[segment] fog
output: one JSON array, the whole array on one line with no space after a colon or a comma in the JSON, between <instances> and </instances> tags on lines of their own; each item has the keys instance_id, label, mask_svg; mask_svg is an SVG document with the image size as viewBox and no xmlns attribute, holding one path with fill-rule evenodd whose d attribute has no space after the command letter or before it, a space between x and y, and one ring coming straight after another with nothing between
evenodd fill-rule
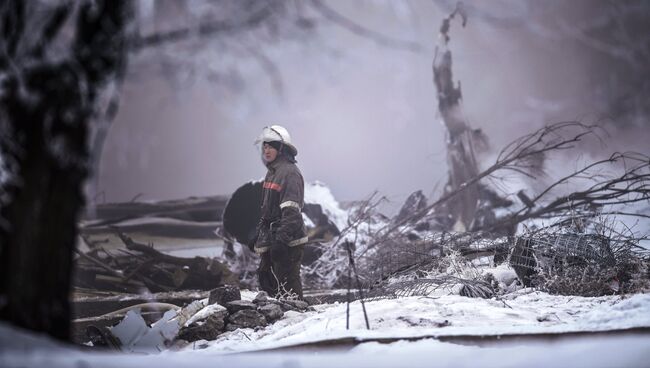
<instances>
[{"instance_id":1,"label":"fog","mask_svg":"<svg viewBox=\"0 0 650 368\"><path fill-rule=\"evenodd\" d=\"M119 113L109 129L98 174L98 202L128 201L140 194L140 199L166 199L230 193L246 181L262 178L266 170L253 143L265 125L278 124L287 127L299 152L297 159L306 181L325 182L339 200L360 200L377 190L397 206L414 190L422 189L429 197L446 182L445 130L439 121L431 68L441 21L452 9L451 2L405 1L326 1L327 5L360 25L391 38L420 44L418 52L384 46L315 15L316 30L292 39L254 42L247 45L249 54L231 47L239 42L233 35L228 47L221 41L207 42L198 52L175 51L176 44L165 48L165 55L177 53L181 70L184 58L207 68L195 68L186 73L166 73L159 49L134 54L122 91ZM493 151L518 136L555 121L578 119L587 123L601 122L611 131L608 150L635 149L648 153L646 142L648 138L647 117L632 119L629 115L613 117L606 102L612 99L608 87L624 85L630 76L624 63L580 37L570 37L561 25L581 24L605 15L601 2L552 2L545 5L534 2L467 2L469 19L464 29L459 21L452 22L450 47L454 58L454 79L462 82L463 112L473 128L480 128L488 135ZM601 147L584 146L587 154L597 154ZM267 64L250 55L259 50ZM172 19L160 9L156 19Z\"/></svg>"}]
</instances>

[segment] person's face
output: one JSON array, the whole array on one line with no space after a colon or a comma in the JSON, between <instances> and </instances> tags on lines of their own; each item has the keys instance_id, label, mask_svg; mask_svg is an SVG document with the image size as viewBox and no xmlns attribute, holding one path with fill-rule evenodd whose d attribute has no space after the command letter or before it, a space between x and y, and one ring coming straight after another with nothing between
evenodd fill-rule
<instances>
[{"instance_id":1,"label":"person's face","mask_svg":"<svg viewBox=\"0 0 650 368\"><path fill-rule=\"evenodd\" d=\"M278 151L270 145L264 142L263 147L263 156L264 160L266 163L270 163L274 161L277 157L278 153Z\"/></svg>"}]
</instances>

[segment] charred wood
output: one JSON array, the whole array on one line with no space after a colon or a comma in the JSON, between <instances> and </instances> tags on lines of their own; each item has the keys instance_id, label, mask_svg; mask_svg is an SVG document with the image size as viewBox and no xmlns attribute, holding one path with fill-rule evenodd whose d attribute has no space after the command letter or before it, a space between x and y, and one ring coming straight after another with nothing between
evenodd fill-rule
<instances>
[{"instance_id":1,"label":"charred wood","mask_svg":"<svg viewBox=\"0 0 650 368\"><path fill-rule=\"evenodd\" d=\"M84 215L84 220L88 221L85 227L93 227L104 226L131 219L147 217L162 217L188 221L201 222L208 222L221 221L221 216L226 205L228 198L224 196L212 196L210 197L193 197L185 199L153 202L135 202L119 203L99 204L89 207Z\"/></svg>"},{"instance_id":2,"label":"charred wood","mask_svg":"<svg viewBox=\"0 0 650 368\"><path fill-rule=\"evenodd\" d=\"M186 258L171 256L158 251L152 246L136 242L126 235L120 232L116 233L126 246L125 256L115 255L106 251L100 261L97 256L80 253L80 257L77 261L77 268L75 278L77 285L89 288L96 288L100 290L110 290L139 293L144 290L155 292L192 289L209 290L224 284L237 284L236 275L231 272L226 265L215 259L202 257Z\"/></svg>"}]
</instances>

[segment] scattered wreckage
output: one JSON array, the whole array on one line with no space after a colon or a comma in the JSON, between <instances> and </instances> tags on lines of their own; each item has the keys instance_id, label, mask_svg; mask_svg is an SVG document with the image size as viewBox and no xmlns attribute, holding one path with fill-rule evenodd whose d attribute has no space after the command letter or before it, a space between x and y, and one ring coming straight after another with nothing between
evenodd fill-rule
<instances>
[{"instance_id":1,"label":"scattered wreckage","mask_svg":"<svg viewBox=\"0 0 650 368\"><path fill-rule=\"evenodd\" d=\"M251 300L242 300L239 288L231 285L216 288L210 292L208 297L194 300L182 307L167 303L152 303L136 305L103 315L97 318L73 320L76 341L95 347L101 347L132 353L156 353L167 349L171 346L202 340L213 340L226 331L232 331L242 328L260 328L279 320L286 311L304 312L309 309L308 303L300 300L278 300L270 297L264 292L260 292ZM104 319L111 319L115 322L105 325L96 325ZM155 314L143 312L145 308L154 310ZM79 327L91 320L96 324L86 324L83 329Z\"/></svg>"},{"instance_id":2,"label":"scattered wreckage","mask_svg":"<svg viewBox=\"0 0 650 368\"><path fill-rule=\"evenodd\" d=\"M594 295L633 291L635 279L648 279L648 256L630 240L556 229L515 236L499 236L478 232L461 233L441 230L440 213L418 218L416 214L429 206L420 191L408 198L396 217L391 220L376 211L380 199L372 197L353 206L344 222L347 226L339 230L326 205L320 206L308 217L312 235L317 233L322 243L312 244L316 250L312 259L303 265L303 277L310 288L347 289L347 293L339 294L329 293L317 300L307 293L306 298L313 303L334 300L373 299L425 295L441 291L472 297L491 298L514 288L530 286L556 293ZM255 290L250 280L254 279L246 266L255 265L245 244L256 222L245 208L249 202L237 203L238 196L234 196L222 206L224 231L211 234L213 241L221 241L224 252L220 258L200 257L187 258L172 256L156 249L155 245L134 241L134 237L143 236L142 226L136 231L121 226L119 221L111 222L103 234L114 236L125 248L105 249L106 242L97 241L98 226L90 226L91 232L82 231L82 236L92 248L84 253L78 250L73 328L75 341L135 352L157 351L180 341L212 340L225 331L241 328L257 328L277 320L288 309L303 311L309 306L303 301L276 300L262 294L250 301L241 301L240 285ZM509 265L510 273L506 276L480 270L485 265ZM582 290L574 286L569 288L568 277L575 283L575 272L582 272ZM168 210L187 219L188 206L176 211L169 205ZM391 235L378 239L389 228L397 229ZM254 190L254 184L246 184L241 190ZM94 219L95 223L107 224L107 219ZM220 217L207 218L213 224ZM196 198L194 203L206 203Z\"/></svg>"},{"instance_id":3,"label":"scattered wreckage","mask_svg":"<svg viewBox=\"0 0 650 368\"><path fill-rule=\"evenodd\" d=\"M230 197L210 197L158 202L134 202L98 205L88 210L80 230L80 244L76 249L73 303L73 331L75 342L101 339L109 346L113 340L106 330L126 317L140 326L134 334L148 331L142 327L143 323L153 323L160 328L184 320L164 314L179 310L192 311L189 306L216 293L224 287L235 289L239 300L239 287L254 288L255 256L244 246L234 248L235 241L247 245L258 221L261 182L246 183ZM224 314L223 326L249 327L261 323L260 314L269 320L281 314L274 304L283 309L305 309L307 305L304 301L267 301L260 297L257 301L259 309L243 306L241 311L231 310L238 306L223 305L234 313ZM338 229L329 219L319 204L307 203L304 210L312 241L308 246L303 262L307 264L320 256L321 249L319 241L326 241L338 235ZM171 254L200 252L205 249L214 254L217 250L222 249L221 257L184 257ZM182 337L201 336L202 327L193 326L181 327L178 332ZM305 298L328 298L312 293ZM215 304L206 300L202 307ZM212 316L209 321L216 323L216 317ZM210 334L217 331L212 325ZM121 336L129 341L134 339Z\"/></svg>"},{"instance_id":4,"label":"scattered wreckage","mask_svg":"<svg viewBox=\"0 0 650 368\"><path fill-rule=\"evenodd\" d=\"M77 250L75 286L88 289L137 293L142 291L157 292L194 289L209 290L221 285L242 283L244 287L256 282L251 274L254 270L253 254L243 247L235 251L233 243L249 244L254 237L259 216L259 203L261 199L261 182L250 182L237 189L230 198L221 196L157 202L135 202L98 205L88 210L80 229L81 235L80 245ZM310 242L306 247L303 264L308 264L319 258L322 252L321 242L327 242L339 235L338 229L325 213L319 203L306 203L303 210L308 228ZM223 251L220 258L194 256L190 258L172 255L176 253L183 254L184 250L188 253L202 253L216 254L217 249ZM237 278L233 272L245 275Z\"/></svg>"}]
</instances>

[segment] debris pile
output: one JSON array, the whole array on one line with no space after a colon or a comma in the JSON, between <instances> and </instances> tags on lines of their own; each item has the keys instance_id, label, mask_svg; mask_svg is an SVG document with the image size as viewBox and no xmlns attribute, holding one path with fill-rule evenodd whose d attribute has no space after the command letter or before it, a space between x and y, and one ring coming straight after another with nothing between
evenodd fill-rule
<instances>
[{"instance_id":1,"label":"debris pile","mask_svg":"<svg viewBox=\"0 0 650 368\"><path fill-rule=\"evenodd\" d=\"M650 251L641 247L630 237L619 235L615 237L606 236L601 233L577 232L573 229L550 227L516 237L503 237L491 238L485 234L469 233L442 233L420 240L385 243L360 258L360 274L366 281L367 295L377 298L427 295L438 290L473 297L490 298L524 287L531 287L554 294L568 295L597 296L625 293L642 292L650 288Z\"/></svg>"},{"instance_id":2,"label":"debris pile","mask_svg":"<svg viewBox=\"0 0 650 368\"><path fill-rule=\"evenodd\" d=\"M99 247L87 252L76 251L79 256L76 260L74 285L85 289L104 290L135 293L171 291L176 290L210 290L224 284L237 284L237 277L228 268L225 264L214 258L199 257L187 258L171 256L158 251L150 245L139 243L122 233L116 232L127 248L109 251Z\"/></svg>"},{"instance_id":3,"label":"debris pile","mask_svg":"<svg viewBox=\"0 0 650 368\"><path fill-rule=\"evenodd\" d=\"M474 297L491 298L524 287L532 287L555 294L591 296L633 292L647 290L650 285L648 270L650 252L639 246L639 238L629 231L626 235L615 228L622 224L607 217L597 217L586 227L587 219L568 221L566 217L558 216L554 225L523 234L504 236L501 232L493 233L477 231L469 232L439 231L438 216L416 216L427 205L418 191L408 198L395 219L385 219L376 210L378 200L372 198L358 205L351 213L348 226L341 231L342 236L329 244L322 257L304 269L308 286L357 289L355 277L361 280L364 295L369 298L389 298L429 294L438 291ZM351 249L356 263L356 276L352 274L347 249ZM570 227L570 223L583 225Z\"/></svg>"},{"instance_id":4,"label":"debris pile","mask_svg":"<svg viewBox=\"0 0 650 368\"><path fill-rule=\"evenodd\" d=\"M395 218L388 218L377 210L383 199L374 194L366 200L354 203L344 215L338 202L306 205L303 214L309 228L312 251L306 251L302 273L305 290L325 289L328 297L334 295L332 288L349 289L338 295L340 300L391 298L448 293L478 298L492 298L528 286L553 293L579 295L601 295L645 290L650 284L648 254L639 248L634 237L603 234L604 224L587 228L552 227L516 236L510 225L525 217L490 217L489 221L477 220L469 228L487 226L498 231L452 231L459 225L442 205L454 196L429 203L420 191L410 196ZM111 346L126 351L157 351L185 341L214 340L221 334L244 328L260 328L279 320L287 310L306 311L307 303L295 300L275 300L262 293L249 300L242 300L239 285L255 290L255 256L245 247L255 229L251 227L257 220L248 197L257 191L256 183L248 183L228 201L223 217L225 226L220 235L225 246L223 259L201 257L187 258L171 256L136 240L119 229L111 229L124 248L108 250L96 244L87 252L78 251L76 282L78 293L81 288L142 294L180 290L205 290L203 294L170 305L158 295L151 295L156 305L142 301L138 313L128 308L105 314L95 313L75 321L78 342L90 341L96 346ZM489 209L517 205L521 203L490 201ZM558 213L559 225L567 219ZM496 226L500 221L509 226Z\"/></svg>"},{"instance_id":5,"label":"debris pile","mask_svg":"<svg viewBox=\"0 0 650 368\"><path fill-rule=\"evenodd\" d=\"M194 301L182 308L171 308L159 319L149 325L142 316L141 305L123 311L123 318L115 325L90 325L85 328L85 334L77 337L78 341L97 347L106 347L126 352L149 353L162 351L170 346L203 340L213 340L223 333L245 328L260 328L273 323L282 318L286 311L304 312L311 309L306 302L298 300L279 300L271 298L264 292L260 292L250 301L241 299L239 288L235 286L223 286L210 291L210 297Z\"/></svg>"}]
</instances>

